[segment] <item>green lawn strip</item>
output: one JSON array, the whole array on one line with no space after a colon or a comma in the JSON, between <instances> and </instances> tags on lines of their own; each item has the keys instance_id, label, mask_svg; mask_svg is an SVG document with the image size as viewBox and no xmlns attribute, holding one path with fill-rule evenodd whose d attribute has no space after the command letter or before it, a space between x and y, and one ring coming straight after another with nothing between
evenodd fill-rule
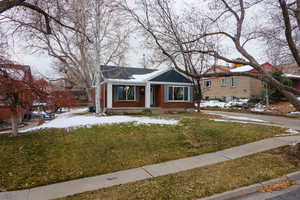
<instances>
[{"instance_id":1,"label":"green lawn strip","mask_svg":"<svg viewBox=\"0 0 300 200\"><path fill-rule=\"evenodd\" d=\"M300 169L290 162L286 153L290 147L286 147L256 154L246 157L217 164L186 171L170 175L127 184L84 193L60 199L58 200L142 200L164 200L168 199L177 200L189 200L196 199L227 191L276 178ZM296 161L299 165L299 160L295 158Z\"/></svg>"},{"instance_id":2,"label":"green lawn strip","mask_svg":"<svg viewBox=\"0 0 300 200\"><path fill-rule=\"evenodd\" d=\"M81 128L73 130L55 129L41 130L13 138L5 136L0 136L0 191L7 191L28 188L85 177L98 175L112 172L191 156L220 150L271 137L284 131L281 128L257 125L218 122L196 119L183 119L181 124L175 126L122 124L118 124L103 126L94 126L90 128Z\"/></svg>"}]
</instances>

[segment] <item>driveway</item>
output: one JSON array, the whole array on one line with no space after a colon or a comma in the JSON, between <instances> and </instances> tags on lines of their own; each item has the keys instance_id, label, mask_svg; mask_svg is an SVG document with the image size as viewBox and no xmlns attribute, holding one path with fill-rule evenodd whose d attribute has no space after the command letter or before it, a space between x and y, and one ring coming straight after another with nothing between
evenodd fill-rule
<instances>
[{"instance_id":1,"label":"driveway","mask_svg":"<svg viewBox=\"0 0 300 200\"><path fill-rule=\"evenodd\" d=\"M246 119L247 118L255 120L262 120L271 123L279 125L284 127L293 129L298 130L300 130L300 119L291 118L278 116L274 116L258 114L240 113L228 112L214 111L204 110L203 112L205 113L217 115L222 115L222 116L230 119L230 117L237 119L239 117Z\"/></svg>"}]
</instances>

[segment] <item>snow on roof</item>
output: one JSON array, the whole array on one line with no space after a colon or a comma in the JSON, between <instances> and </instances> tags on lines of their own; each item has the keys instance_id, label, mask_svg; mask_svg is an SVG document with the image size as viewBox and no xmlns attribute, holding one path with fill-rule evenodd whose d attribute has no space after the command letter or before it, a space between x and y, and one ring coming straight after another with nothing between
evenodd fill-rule
<instances>
[{"instance_id":1,"label":"snow on roof","mask_svg":"<svg viewBox=\"0 0 300 200\"><path fill-rule=\"evenodd\" d=\"M132 75L132 78L137 81L145 81L158 75L159 75L165 71L169 69L163 68L155 71L154 71L151 73L140 75L135 75L137 74Z\"/></svg>"},{"instance_id":2,"label":"snow on roof","mask_svg":"<svg viewBox=\"0 0 300 200\"><path fill-rule=\"evenodd\" d=\"M101 66L102 71L105 79L107 81L113 81L124 82L137 83L144 82L169 70L171 69L169 68L152 69L144 68L122 67L110 66L109 66Z\"/></svg>"},{"instance_id":3,"label":"snow on roof","mask_svg":"<svg viewBox=\"0 0 300 200\"><path fill-rule=\"evenodd\" d=\"M300 74L293 74L285 73L284 72L283 77L290 78L300 79Z\"/></svg>"},{"instance_id":4,"label":"snow on roof","mask_svg":"<svg viewBox=\"0 0 300 200\"><path fill-rule=\"evenodd\" d=\"M243 66L239 67L229 70L232 72L248 72L254 69L254 68L248 65Z\"/></svg>"}]
</instances>

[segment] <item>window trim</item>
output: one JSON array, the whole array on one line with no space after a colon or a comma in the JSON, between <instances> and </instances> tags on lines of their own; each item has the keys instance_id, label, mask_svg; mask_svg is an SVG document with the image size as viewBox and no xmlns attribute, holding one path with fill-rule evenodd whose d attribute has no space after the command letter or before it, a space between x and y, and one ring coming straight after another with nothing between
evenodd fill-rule
<instances>
[{"instance_id":1,"label":"window trim","mask_svg":"<svg viewBox=\"0 0 300 200\"><path fill-rule=\"evenodd\" d=\"M238 83L237 79L233 77L231 79L231 87L235 87L233 88L237 87ZM235 85L232 84L235 83Z\"/></svg>"},{"instance_id":2,"label":"window trim","mask_svg":"<svg viewBox=\"0 0 300 200\"><path fill-rule=\"evenodd\" d=\"M168 98L168 102L189 102L190 100L190 87L188 86L177 86L173 85L175 86L168 86ZM169 97L170 94L169 93L169 88L173 88L173 93L172 95L173 99L174 99L174 88L187 88L187 94L188 92L187 100L172 100L169 99L170 95Z\"/></svg>"},{"instance_id":3,"label":"window trim","mask_svg":"<svg viewBox=\"0 0 300 200\"><path fill-rule=\"evenodd\" d=\"M207 88L211 88L212 86L212 80L204 80L204 87ZM210 85L208 86L206 86L206 82L210 82Z\"/></svg>"},{"instance_id":4,"label":"window trim","mask_svg":"<svg viewBox=\"0 0 300 200\"><path fill-rule=\"evenodd\" d=\"M220 80L220 85L221 85L221 87L226 87L227 86L227 79L226 78L221 78L221 80ZM225 83L223 84L223 83ZM224 81L224 82L223 81Z\"/></svg>"},{"instance_id":5,"label":"window trim","mask_svg":"<svg viewBox=\"0 0 300 200\"><path fill-rule=\"evenodd\" d=\"M136 86L130 85L116 85L116 98L117 102L135 102L137 98L135 97L137 96L136 91L137 93L136 88ZM118 87L133 87L134 89L134 99L132 100L128 100L128 96L126 96L126 100L120 100L119 98L118 91Z\"/></svg>"}]
</instances>

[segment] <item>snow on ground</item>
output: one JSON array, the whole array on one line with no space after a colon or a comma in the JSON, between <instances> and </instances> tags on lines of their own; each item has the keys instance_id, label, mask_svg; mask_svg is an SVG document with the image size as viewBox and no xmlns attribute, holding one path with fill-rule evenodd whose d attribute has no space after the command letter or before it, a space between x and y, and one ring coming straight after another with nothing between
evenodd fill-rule
<instances>
[{"instance_id":1,"label":"snow on ground","mask_svg":"<svg viewBox=\"0 0 300 200\"><path fill-rule=\"evenodd\" d=\"M237 120L245 121L258 122L263 123L268 122L263 120L251 118L247 117L235 116L224 114L216 114L225 118L227 118Z\"/></svg>"},{"instance_id":2,"label":"snow on ground","mask_svg":"<svg viewBox=\"0 0 300 200\"><path fill-rule=\"evenodd\" d=\"M241 106L247 104L249 100L250 99L236 99L238 100L234 100L227 102L223 102L216 100L203 101L200 103L200 107L210 107L227 108L237 106Z\"/></svg>"},{"instance_id":3,"label":"snow on ground","mask_svg":"<svg viewBox=\"0 0 300 200\"><path fill-rule=\"evenodd\" d=\"M298 110L297 112L293 112L287 113L290 115L300 115L300 112Z\"/></svg>"},{"instance_id":4,"label":"snow on ground","mask_svg":"<svg viewBox=\"0 0 300 200\"><path fill-rule=\"evenodd\" d=\"M223 119L209 119L209 120L217 122L228 122L232 123L233 121L233 123L248 124L258 124L258 122L252 121L243 121L228 119L229 120Z\"/></svg>"},{"instance_id":5,"label":"snow on ground","mask_svg":"<svg viewBox=\"0 0 300 200\"><path fill-rule=\"evenodd\" d=\"M254 108L251 109L251 111L256 112L262 112L266 111L266 107L263 105L259 103L257 104L256 104Z\"/></svg>"},{"instance_id":6,"label":"snow on ground","mask_svg":"<svg viewBox=\"0 0 300 200\"><path fill-rule=\"evenodd\" d=\"M20 131L21 132L25 132L49 128L72 128L85 127L89 127L93 125L103 125L119 123L126 123L147 124L153 124L170 125L174 125L178 124L179 120L171 120L146 117L141 117L121 116L106 116L98 117L94 115L83 115L79 116L74 114L87 111L87 109L75 109L77 110L72 110L69 112L58 114L56 118L43 124L39 126L24 130Z\"/></svg>"},{"instance_id":7,"label":"snow on ground","mask_svg":"<svg viewBox=\"0 0 300 200\"><path fill-rule=\"evenodd\" d=\"M291 134L298 134L300 133L296 130L292 129L287 129L289 130L285 131Z\"/></svg>"}]
</instances>

